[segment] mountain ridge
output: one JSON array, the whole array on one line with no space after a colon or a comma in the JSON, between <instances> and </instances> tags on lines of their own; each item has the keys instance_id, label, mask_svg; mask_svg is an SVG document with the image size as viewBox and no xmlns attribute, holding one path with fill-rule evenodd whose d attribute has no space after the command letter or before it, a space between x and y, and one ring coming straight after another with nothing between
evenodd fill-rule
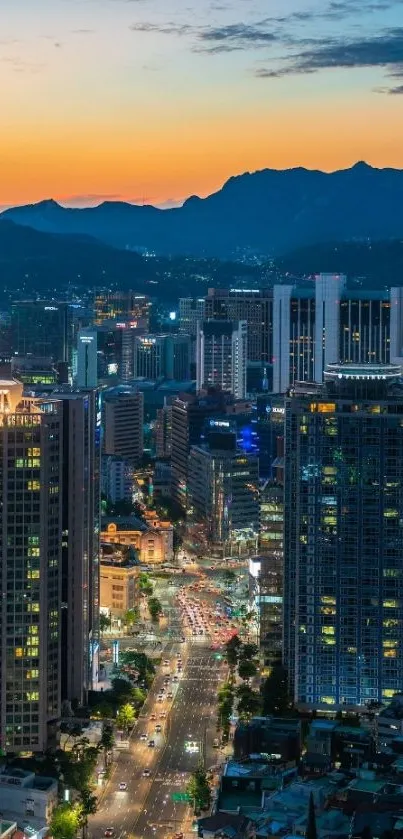
<instances>
[{"instance_id":1,"label":"mountain ridge","mask_svg":"<svg viewBox=\"0 0 403 839\"><path fill-rule=\"evenodd\" d=\"M65 207L51 199L5 210L0 217L46 232L88 235L116 248L132 250L146 249L162 256L182 254L198 257L238 258L248 252L277 257L294 249L323 242L366 239L381 240L397 238L403 235L403 170L390 167L377 168L359 160L352 167L329 172L301 167L278 170L267 168L230 177L219 190L206 197L189 196L181 207L167 209L116 201L104 201L93 207L73 208Z\"/></svg>"}]
</instances>

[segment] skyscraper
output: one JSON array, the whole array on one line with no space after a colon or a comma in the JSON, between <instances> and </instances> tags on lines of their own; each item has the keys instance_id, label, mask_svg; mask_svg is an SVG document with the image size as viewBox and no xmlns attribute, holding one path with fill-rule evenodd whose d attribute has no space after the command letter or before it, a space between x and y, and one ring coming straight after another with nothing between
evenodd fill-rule
<instances>
[{"instance_id":1,"label":"skyscraper","mask_svg":"<svg viewBox=\"0 0 403 839\"><path fill-rule=\"evenodd\" d=\"M148 296L131 291L119 291L115 292L101 291L95 295L94 305L95 325L101 325L106 321L120 321L125 322L129 321L135 326L148 330L151 305Z\"/></svg>"},{"instance_id":2,"label":"skyscraper","mask_svg":"<svg viewBox=\"0 0 403 839\"><path fill-rule=\"evenodd\" d=\"M224 391L229 391L238 399L243 399L246 395L247 328L246 321L232 322L228 321L203 321L198 327L196 356L197 374L197 390L212 386L219 387Z\"/></svg>"},{"instance_id":3,"label":"skyscraper","mask_svg":"<svg viewBox=\"0 0 403 839\"><path fill-rule=\"evenodd\" d=\"M43 400L24 397L21 383L12 380L0 382L0 479L2 504L1 515L2 547L0 563L2 597L0 615L0 718L1 746L6 752L43 751L55 740L57 720L60 716L60 617L62 514L61 504L62 474L62 422L60 402L54 398Z\"/></svg>"},{"instance_id":4,"label":"skyscraper","mask_svg":"<svg viewBox=\"0 0 403 839\"><path fill-rule=\"evenodd\" d=\"M78 331L77 342L77 361L76 384L81 388L96 388L98 382L97 359L97 331L94 329L82 329Z\"/></svg>"},{"instance_id":5,"label":"skyscraper","mask_svg":"<svg viewBox=\"0 0 403 839\"><path fill-rule=\"evenodd\" d=\"M259 527L259 460L257 455L244 453L237 446L237 431L235 422L229 419L209 419L204 445L191 447L189 458L188 511L190 524L200 525L206 545L224 555L243 552L252 546L256 550Z\"/></svg>"},{"instance_id":6,"label":"skyscraper","mask_svg":"<svg viewBox=\"0 0 403 839\"><path fill-rule=\"evenodd\" d=\"M284 547L284 661L289 673L295 701L313 706L340 706L347 703L360 707L370 700L383 701L401 690L403 675L403 649L401 628L403 616L403 392L400 366L391 365L336 365L328 365L323 385L296 384L286 399Z\"/></svg>"},{"instance_id":7,"label":"skyscraper","mask_svg":"<svg viewBox=\"0 0 403 839\"><path fill-rule=\"evenodd\" d=\"M63 537L62 542L62 623L61 686L62 698L81 704L86 701L88 690L93 688L97 681L99 636L99 573L100 507L100 453L98 395L96 390L71 391L68 387L58 389L57 396L61 403L63 415L63 479L62 512Z\"/></svg>"},{"instance_id":8,"label":"skyscraper","mask_svg":"<svg viewBox=\"0 0 403 839\"><path fill-rule=\"evenodd\" d=\"M12 353L24 356L30 354L42 357L50 357L54 362L63 361L71 362L71 354L73 343L73 312L68 303L64 301L60 302L52 300L25 300L13 302L11 314Z\"/></svg>"},{"instance_id":9,"label":"skyscraper","mask_svg":"<svg viewBox=\"0 0 403 839\"><path fill-rule=\"evenodd\" d=\"M247 321L247 362L271 363L272 358L273 298L272 289L218 289L210 288L205 299L205 319L237 321Z\"/></svg>"}]
</instances>

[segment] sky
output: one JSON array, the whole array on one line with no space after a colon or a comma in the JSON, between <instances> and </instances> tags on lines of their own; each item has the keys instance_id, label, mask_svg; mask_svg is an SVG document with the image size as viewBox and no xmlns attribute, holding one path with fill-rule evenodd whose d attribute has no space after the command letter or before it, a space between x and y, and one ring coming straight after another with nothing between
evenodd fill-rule
<instances>
[{"instance_id":1,"label":"sky","mask_svg":"<svg viewBox=\"0 0 403 839\"><path fill-rule=\"evenodd\" d=\"M79 206L115 199L170 207L192 194L205 195L219 189L229 177L249 170L302 166L330 171L364 160L375 166L403 167L403 0L34 0L0 0L0 206L29 203L52 197L62 203Z\"/></svg>"}]
</instances>

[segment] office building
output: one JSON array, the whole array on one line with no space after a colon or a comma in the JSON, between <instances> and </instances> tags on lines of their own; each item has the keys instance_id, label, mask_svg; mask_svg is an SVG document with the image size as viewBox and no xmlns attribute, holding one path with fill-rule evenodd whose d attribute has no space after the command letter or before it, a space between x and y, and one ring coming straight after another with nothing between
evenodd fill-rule
<instances>
[{"instance_id":1,"label":"office building","mask_svg":"<svg viewBox=\"0 0 403 839\"><path fill-rule=\"evenodd\" d=\"M186 381L190 379L191 345L190 336L182 334L167 335L165 341L165 365L164 374L167 379L179 381Z\"/></svg>"},{"instance_id":2,"label":"office building","mask_svg":"<svg viewBox=\"0 0 403 839\"><path fill-rule=\"evenodd\" d=\"M172 401L171 438L172 495L174 500L184 508L186 507L188 467L188 458L191 447L200 443L205 424L207 418L226 414L237 409L237 404L231 394L222 392L218 389L211 389L197 395L188 393L181 394Z\"/></svg>"},{"instance_id":3,"label":"office building","mask_svg":"<svg viewBox=\"0 0 403 839\"><path fill-rule=\"evenodd\" d=\"M77 386L81 388L96 388L98 380L97 343L97 330L88 328L79 330L77 337L77 363L75 381Z\"/></svg>"},{"instance_id":4,"label":"office building","mask_svg":"<svg viewBox=\"0 0 403 839\"><path fill-rule=\"evenodd\" d=\"M143 328L148 331L151 306L151 302L147 296L131 291L120 291L116 292L102 291L96 293L94 301L94 321L97 326L103 325L105 321L130 322L133 326Z\"/></svg>"},{"instance_id":5,"label":"office building","mask_svg":"<svg viewBox=\"0 0 403 839\"><path fill-rule=\"evenodd\" d=\"M12 351L13 355L50 357L54 362L63 361L71 363L74 333L74 323L73 310L69 303L50 300L27 300L13 302L11 312L11 325Z\"/></svg>"},{"instance_id":6,"label":"office building","mask_svg":"<svg viewBox=\"0 0 403 839\"><path fill-rule=\"evenodd\" d=\"M155 452L157 458L170 458L172 450L172 406L169 404L165 404L162 408L158 409L155 424Z\"/></svg>"},{"instance_id":7,"label":"office building","mask_svg":"<svg viewBox=\"0 0 403 839\"><path fill-rule=\"evenodd\" d=\"M165 377L165 336L147 335L136 337L134 343L134 378L144 378L152 381L156 381Z\"/></svg>"},{"instance_id":8,"label":"office building","mask_svg":"<svg viewBox=\"0 0 403 839\"><path fill-rule=\"evenodd\" d=\"M97 391L73 390L67 388L59 388L55 394L61 405L63 418L63 427L62 568L61 590L62 598L61 626L62 640L61 665L61 684L62 698L78 704L86 703L88 691L95 688L98 680L99 652L99 545L100 523L100 424L99 395Z\"/></svg>"},{"instance_id":9,"label":"office building","mask_svg":"<svg viewBox=\"0 0 403 839\"><path fill-rule=\"evenodd\" d=\"M143 455L143 430L144 410L143 395L134 388L122 385L108 390L103 394L104 428L104 451L106 455L114 455L129 460L134 464L140 461Z\"/></svg>"},{"instance_id":10,"label":"office building","mask_svg":"<svg viewBox=\"0 0 403 839\"><path fill-rule=\"evenodd\" d=\"M205 298L179 298L179 333L189 335L194 338L196 337L198 324L206 319L205 310Z\"/></svg>"},{"instance_id":11,"label":"office building","mask_svg":"<svg viewBox=\"0 0 403 839\"><path fill-rule=\"evenodd\" d=\"M11 377L19 380L26 386L32 385L36 386L37 384L55 386L60 379L60 367L63 363L60 365L56 364L49 358L45 358L34 356L15 356L11 358L10 367Z\"/></svg>"},{"instance_id":12,"label":"office building","mask_svg":"<svg viewBox=\"0 0 403 839\"><path fill-rule=\"evenodd\" d=\"M133 491L133 466L126 459L119 457L106 455L102 459L102 493L109 502L115 504L121 501L132 501Z\"/></svg>"},{"instance_id":13,"label":"office building","mask_svg":"<svg viewBox=\"0 0 403 839\"><path fill-rule=\"evenodd\" d=\"M247 326L246 321L233 322L220 320L214 321L205 321L199 324L197 335L196 357L197 379L196 386L198 391L208 387L218 387L225 391L229 391L238 399L244 399L246 395Z\"/></svg>"},{"instance_id":14,"label":"office building","mask_svg":"<svg viewBox=\"0 0 403 839\"><path fill-rule=\"evenodd\" d=\"M285 452L284 567L284 662L290 676L295 702L312 706L337 708L347 704L360 707L371 701L383 702L401 690L403 671L402 621L403 617L403 528L403 390L400 366L376 364L328 365L323 385L296 384L286 399Z\"/></svg>"},{"instance_id":15,"label":"office building","mask_svg":"<svg viewBox=\"0 0 403 839\"><path fill-rule=\"evenodd\" d=\"M206 546L224 556L235 553L241 555L252 545L256 551L259 528L259 460L255 454L245 454L238 449L236 425L233 421L209 419L204 445L191 447L189 458L189 473L187 506L190 525L199 526L199 536L203 535Z\"/></svg>"},{"instance_id":16,"label":"office building","mask_svg":"<svg viewBox=\"0 0 403 839\"><path fill-rule=\"evenodd\" d=\"M216 289L210 288L205 299L205 320L245 321L247 325L247 363L271 364L272 358L273 301L272 289Z\"/></svg>"},{"instance_id":17,"label":"office building","mask_svg":"<svg viewBox=\"0 0 403 839\"><path fill-rule=\"evenodd\" d=\"M43 400L24 397L22 384L12 380L0 382L0 459L2 550L0 563L2 599L0 614L0 717L1 747L5 752L42 751L56 741L57 722L60 716L60 609L62 518L61 496L62 482L62 420L60 403L55 399Z\"/></svg>"}]
</instances>

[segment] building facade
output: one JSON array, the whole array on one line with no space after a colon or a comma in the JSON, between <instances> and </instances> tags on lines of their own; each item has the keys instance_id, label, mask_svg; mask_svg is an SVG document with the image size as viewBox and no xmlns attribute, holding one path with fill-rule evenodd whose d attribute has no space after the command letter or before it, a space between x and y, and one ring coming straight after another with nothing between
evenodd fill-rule
<instances>
[{"instance_id":1,"label":"building facade","mask_svg":"<svg viewBox=\"0 0 403 839\"><path fill-rule=\"evenodd\" d=\"M0 717L1 747L6 752L34 751L42 752L55 740L57 724L60 713L60 641L62 509L61 504L62 476L62 420L60 403L56 399L42 400L23 397L22 384L12 380L0 382L0 463L2 548L0 563L2 602L0 613Z\"/></svg>"},{"instance_id":2,"label":"building facade","mask_svg":"<svg viewBox=\"0 0 403 839\"><path fill-rule=\"evenodd\" d=\"M134 326L143 328L148 330L151 305L151 302L147 296L130 290L126 292L122 291L117 292L101 291L96 293L94 301L94 321L97 326L103 325L106 321L129 322Z\"/></svg>"},{"instance_id":3,"label":"building facade","mask_svg":"<svg viewBox=\"0 0 403 839\"><path fill-rule=\"evenodd\" d=\"M323 386L297 384L286 400L284 546L284 662L288 670L296 702L325 707L362 706L371 701L385 701L401 689L403 674L403 653L401 629L403 616L403 534L401 523L403 512L403 391L400 365L329 365Z\"/></svg>"},{"instance_id":4,"label":"building facade","mask_svg":"<svg viewBox=\"0 0 403 839\"><path fill-rule=\"evenodd\" d=\"M143 439L144 401L143 394L135 389L128 386L118 386L105 392L103 398L104 422L104 451L106 455L113 455L127 459L134 463L139 462L143 454Z\"/></svg>"},{"instance_id":5,"label":"building facade","mask_svg":"<svg viewBox=\"0 0 403 839\"><path fill-rule=\"evenodd\" d=\"M79 330L77 337L77 353L76 374L75 378L77 386L81 388L96 388L98 381L97 335L97 330L88 328Z\"/></svg>"},{"instance_id":6,"label":"building facade","mask_svg":"<svg viewBox=\"0 0 403 839\"><path fill-rule=\"evenodd\" d=\"M205 320L245 321L247 325L247 362L258 362L263 365L272 362L272 355L273 303L272 289L212 289L208 289L208 294L205 299Z\"/></svg>"},{"instance_id":7,"label":"building facade","mask_svg":"<svg viewBox=\"0 0 403 839\"><path fill-rule=\"evenodd\" d=\"M200 536L205 538L205 544L225 555L234 553L243 554L247 548L252 546L256 549L259 530L259 461L257 455L241 452L237 447L236 429L228 428L229 421L210 420L211 433L207 437L206 445L192 447L189 456L188 513L190 529L199 527Z\"/></svg>"},{"instance_id":8,"label":"building facade","mask_svg":"<svg viewBox=\"0 0 403 839\"><path fill-rule=\"evenodd\" d=\"M198 391L208 387L218 387L233 394L235 398L242 399L246 398L247 383L246 379L247 361L247 321L233 321L213 320L203 322L198 326L196 352L196 386Z\"/></svg>"}]
</instances>

